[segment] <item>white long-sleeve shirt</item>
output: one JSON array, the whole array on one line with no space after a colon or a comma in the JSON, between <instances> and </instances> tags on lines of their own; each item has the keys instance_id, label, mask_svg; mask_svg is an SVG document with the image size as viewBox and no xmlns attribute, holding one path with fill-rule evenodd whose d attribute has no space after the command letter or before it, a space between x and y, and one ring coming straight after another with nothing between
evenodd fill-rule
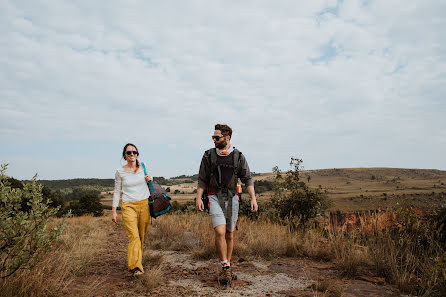
<instances>
[{"instance_id":1,"label":"white long-sleeve shirt","mask_svg":"<svg viewBox=\"0 0 446 297\"><path fill-rule=\"evenodd\" d=\"M143 200L149 197L150 193L146 182L144 172L141 165L136 173L127 171L122 168L118 168L115 175L115 183L113 201L112 207L118 207L120 199L122 193L122 202L135 202Z\"/></svg>"}]
</instances>

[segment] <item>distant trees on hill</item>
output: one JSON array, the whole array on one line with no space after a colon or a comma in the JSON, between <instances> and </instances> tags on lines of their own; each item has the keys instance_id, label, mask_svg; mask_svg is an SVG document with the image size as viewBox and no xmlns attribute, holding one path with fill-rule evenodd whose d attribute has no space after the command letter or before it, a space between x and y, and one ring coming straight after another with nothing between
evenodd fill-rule
<instances>
[{"instance_id":1,"label":"distant trees on hill","mask_svg":"<svg viewBox=\"0 0 446 297\"><path fill-rule=\"evenodd\" d=\"M85 186L96 186L99 188L107 188L108 190L112 190L114 186L114 179L103 179L87 178L83 179L79 178L77 179L54 180L38 180L37 182L44 185L56 190L59 189L59 190L67 188L71 188Z\"/></svg>"},{"instance_id":2,"label":"distant trees on hill","mask_svg":"<svg viewBox=\"0 0 446 297\"><path fill-rule=\"evenodd\" d=\"M255 182L254 180L254 185L256 193L262 193L264 192L273 190L273 186L272 182L265 180L256 180Z\"/></svg>"},{"instance_id":3,"label":"distant trees on hill","mask_svg":"<svg viewBox=\"0 0 446 297\"><path fill-rule=\"evenodd\" d=\"M189 179L193 181L197 181L198 179L198 174L193 174L195 175L182 175L170 178L170 179L174 180L179 179Z\"/></svg>"}]
</instances>

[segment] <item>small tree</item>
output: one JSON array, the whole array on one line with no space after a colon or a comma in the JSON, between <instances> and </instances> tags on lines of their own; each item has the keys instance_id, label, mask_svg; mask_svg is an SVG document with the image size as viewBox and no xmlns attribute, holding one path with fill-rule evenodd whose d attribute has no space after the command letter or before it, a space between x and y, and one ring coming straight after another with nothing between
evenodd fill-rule
<instances>
[{"instance_id":1,"label":"small tree","mask_svg":"<svg viewBox=\"0 0 446 297\"><path fill-rule=\"evenodd\" d=\"M273 168L273 171L276 175L274 183L274 193L271 201L274 208L278 211L278 215L280 219L285 220L304 226L310 220L329 207L330 202L325 194L318 189L310 189L304 182L300 181L300 174L301 172L300 165L303 161L300 159L292 157L290 163L292 169L287 171L286 173L282 173L277 166Z\"/></svg>"},{"instance_id":2,"label":"small tree","mask_svg":"<svg viewBox=\"0 0 446 297\"><path fill-rule=\"evenodd\" d=\"M104 215L103 214L103 207L100 201L100 198L98 194L90 193L84 193L80 199L71 203L70 206L74 215L79 216L85 215L87 214L91 214L96 217Z\"/></svg>"},{"instance_id":3,"label":"small tree","mask_svg":"<svg viewBox=\"0 0 446 297\"><path fill-rule=\"evenodd\" d=\"M49 205L51 201L43 199L42 192L42 186L36 183L36 175L30 182L23 185L23 188L12 188L5 173L7 168L7 164L1 165L0 176L0 277L6 278L12 275L19 269L25 269L33 267L50 248L62 233L65 225L63 221L55 224L53 228L49 228L48 224L50 220L57 212L59 208L50 208ZM26 208L21 207L23 200L27 201Z\"/></svg>"}]
</instances>

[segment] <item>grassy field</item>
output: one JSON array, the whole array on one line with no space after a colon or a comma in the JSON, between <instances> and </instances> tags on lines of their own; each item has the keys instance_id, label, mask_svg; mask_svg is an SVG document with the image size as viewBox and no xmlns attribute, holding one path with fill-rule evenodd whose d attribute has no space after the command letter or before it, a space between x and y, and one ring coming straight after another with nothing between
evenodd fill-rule
<instances>
[{"instance_id":1,"label":"grassy field","mask_svg":"<svg viewBox=\"0 0 446 297\"><path fill-rule=\"evenodd\" d=\"M446 202L446 171L427 169L370 168L347 168L345 169L334 169L308 170L302 171L302 181L306 182L310 187L321 188L334 203L330 210L346 212L384 208L412 207L431 208ZM172 199L181 203L194 200L195 196L193 192L196 187L196 183L186 183L186 178L182 184L170 186ZM112 205L112 192L103 192L101 202L105 205ZM265 173L253 178L255 180L268 180L272 181L274 177L273 173ZM264 202L270 199L272 192L264 192L257 195L259 201ZM173 194L176 190L181 192L178 194Z\"/></svg>"}]
</instances>

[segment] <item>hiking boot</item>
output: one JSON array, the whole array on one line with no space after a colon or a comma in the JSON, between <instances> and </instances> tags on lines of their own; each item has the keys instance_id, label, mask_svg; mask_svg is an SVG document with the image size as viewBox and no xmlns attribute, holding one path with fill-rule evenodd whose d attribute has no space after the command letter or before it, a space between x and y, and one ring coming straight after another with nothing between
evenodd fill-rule
<instances>
[{"instance_id":1,"label":"hiking boot","mask_svg":"<svg viewBox=\"0 0 446 297\"><path fill-rule=\"evenodd\" d=\"M234 273L233 272L231 267L230 266L227 270L229 271L229 275L232 281L233 280L237 280L237 275Z\"/></svg>"},{"instance_id":2,"label":"hiking boot","mask_svg":"<svg viewBox=\"0 0 446 297\"><path fill-rule=\"evenodd\" d=\"M219 274L218 279L218 283L219 281L220 285L230 285L232 281L232 277L231 272L228 266L224 267L222 267L222 269Z\"/></svg>"}]
</instances>

